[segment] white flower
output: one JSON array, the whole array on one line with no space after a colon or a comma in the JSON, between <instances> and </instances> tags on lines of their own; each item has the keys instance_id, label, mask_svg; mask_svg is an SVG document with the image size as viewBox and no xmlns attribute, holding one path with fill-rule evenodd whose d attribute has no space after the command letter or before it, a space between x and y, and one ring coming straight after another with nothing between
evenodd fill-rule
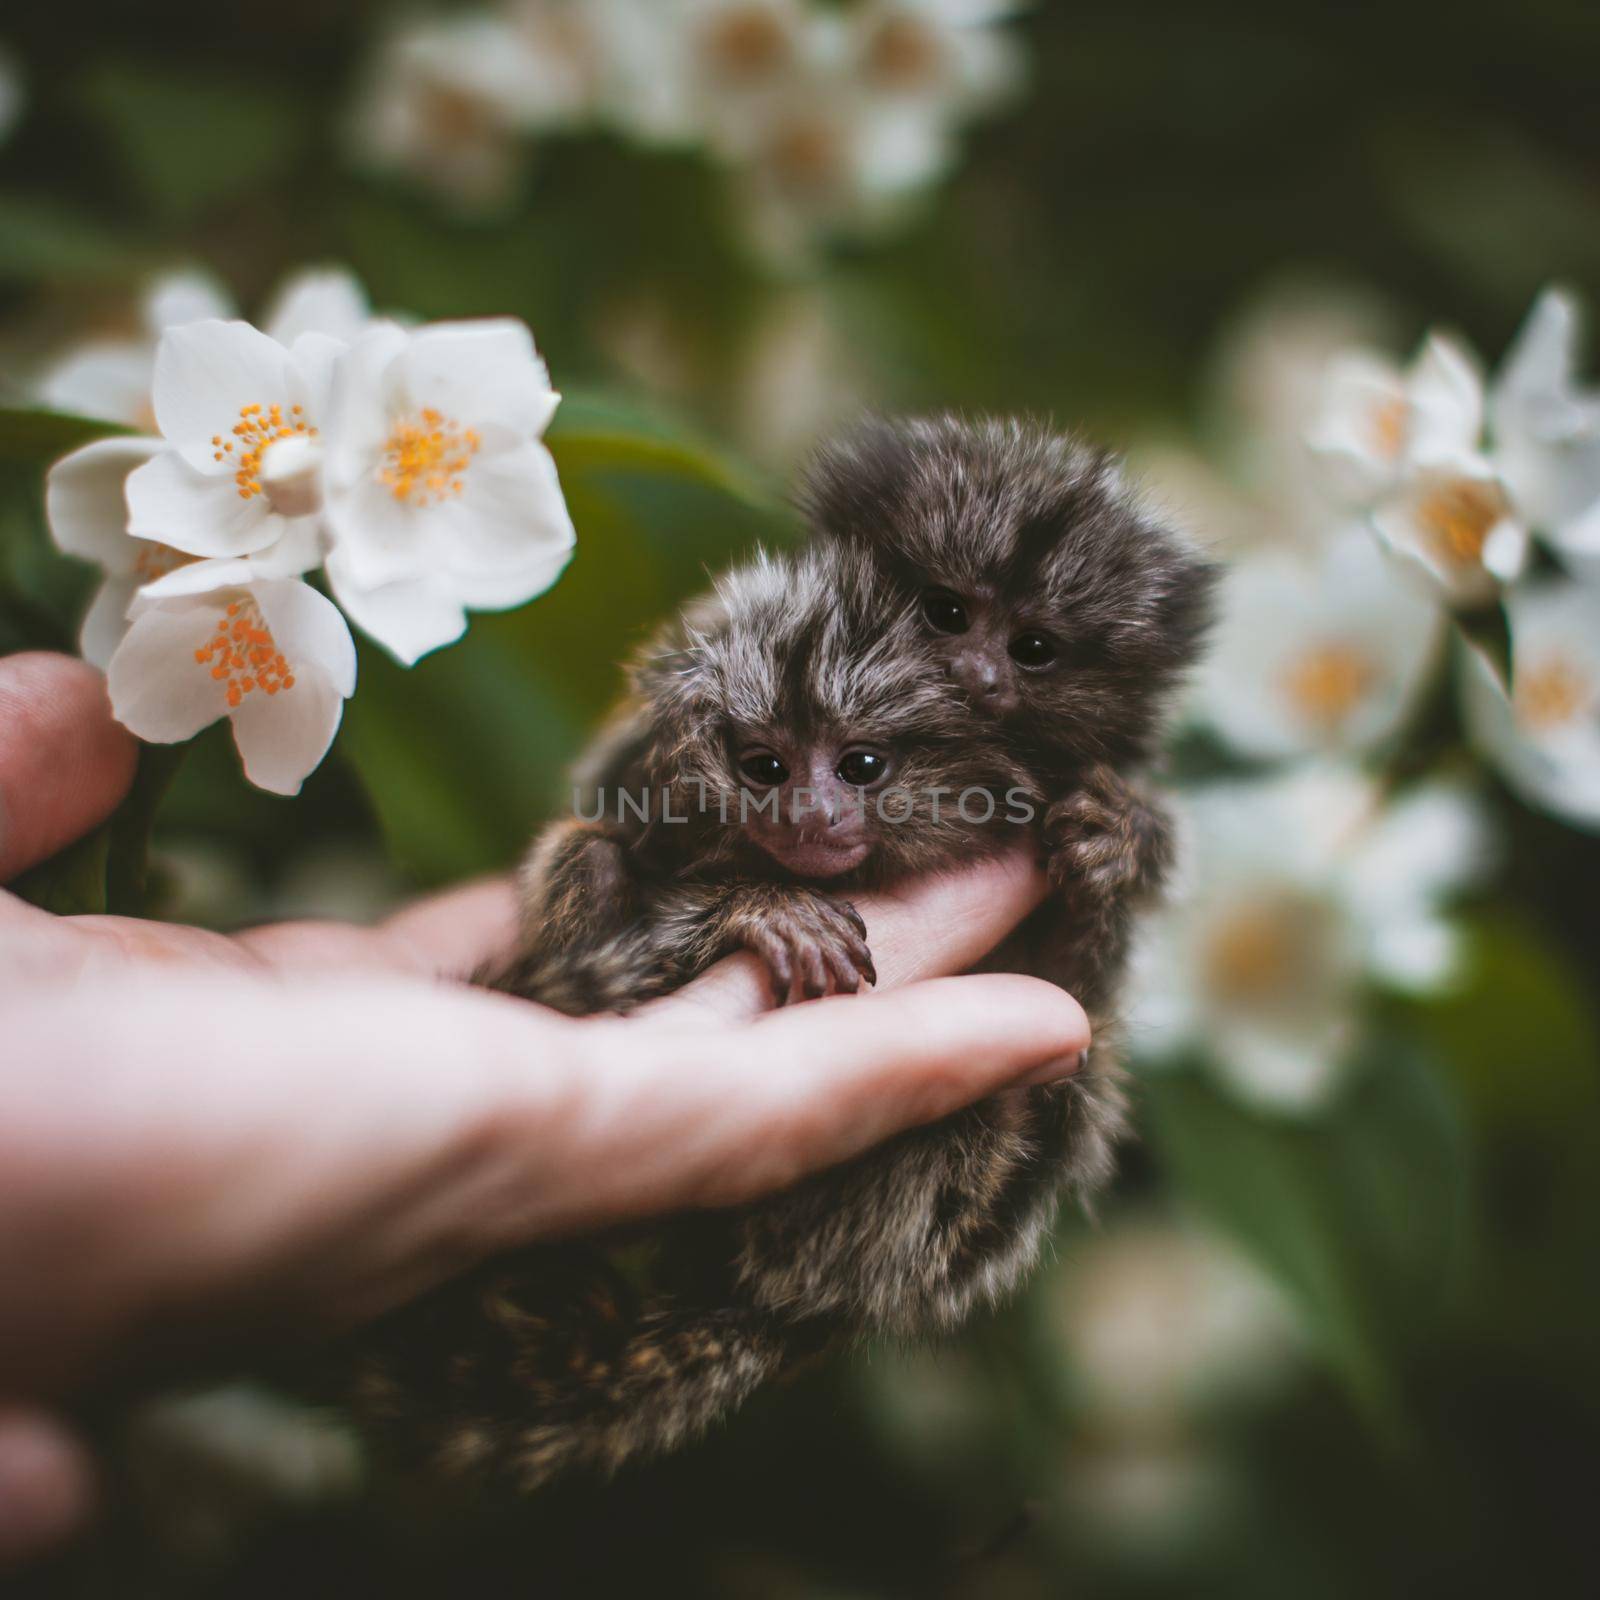
<instances>
[{"instance_id":1,"label":"white flower","mask_svg":"<svg viewBox=\"0 0 1600 1600\"><path fill-rule=\"evenodd\" d=\"M356 659L350 632L335 606L307 584L295 579L261 580L241 562L198 562L178 569L145 588L135 601L133 623L108 663L108 685L114 716L144 741L160 743L184 741L223 716L229 717L248 779L262 789L293 795L329 748L355 683Z\"/></svg>"},{"instance_id":2,"label":"white flower","mask_svg":"<svg viewBox=\"0 0 1600 1600\"><path fill-rule=\"evenodd\" d=\"M350 135L359 156L379 168L405 172L464 210L491 208L505 200L522 168L524 133L573 123L588 113L595 93L596 65L583 10L578 5L525 4L506 16L477 10L405 23L380 43L352 117Z\"/></svg>"},{"instance_id":3,"label":"white flower","mask_svg":"<svg viewBox=\"0 0 1600 1600\"><path fill-rule=\"evenodd\" d=\"M1511 642L1512 679L1509 695L1489 663L1474 648L1462 646L1462 692L1464 716L1475 744L1495 763L1510 786L1532 804L1585 828L1600 829L1600 584L1548 581L1512 590L1505 603Z\"/></svg>"},{"instance_id":4,"label":"white flower","mask_svg":"<svg viewBox=\"0 0 1600 1600\"><path fill-rule=\"evenodd\" d=\"M170 446L133 471L127 482L128 532L201 557L262 556L284 570L305 571L319 560L321 426L327 410L333 363L344 346L322 333L301 333L290 349L243 322L207 320L167 330L158 348L153 396L160 432Z\"/></svg>"},{"instance_id":5,"label":"white flower","mask_svg":"<svg viewBox=\"0 0 1600 1600\"><path fill-rule=\"evenodd\" d=\"M1323 408L1306 434L1308 446L1326 460L1339 488L1355 502L1370 501L1402 484L1408 472L1419 463L1449 460L1478 451L1481 441L1484 406L1482 381L1469 354L1449 338L1430 334L1410 368L1403 372L1375 351L1347 351L1330 361L1325 373Z\"/></svg>"},{"instance_id":6,"label":"white flower","mask_svg":"<svg viewBox=\"0 0 1600 1600\"><path fill-rule=\"evenodd\" d=\"M1261 783L1214 785L1192 796L1186 808L1190 882L1170 913L1155 926L1138 955L1136 1038L1156 1059L1201 1046L1218 1076L1243 1098L1268 1108L1311 1112L1332 1094L1354 1035L1362 983L1371 980L1423 993L1449 982L1457 957L1455 935L1438 910L1445 895L1483 871L1488 848L1484 824L1471 797L1444 783L1420 786L1385 808L1373 782L1351 770L1313 765Z\"/></svg>"},{"instance_id":7,"label":"white flower","mask_svg":"<svg viewBox=\"0 0 1600 1600\"><path fill-rule=\"evenodd\" d=\"M522 604L552 584L569 559L575 537L551 457L540 438L559 401L525 326L509 319L434 325L412 332L389 326L368 333L340 363L335 404L328 432L326 517L334 542L326 567L338 602L356 623L407 664L461 635L467 609L502 609Z\"/></svg>"},{"instance_id":8,"label":"white flower","mask_svg":"<svg viewBox=\"0 0 1600 1600\"><path fill-rule=\"evenodd\" d=\"M1239 559L1229 572L1223 592L1220 625L1196 686L1197 713L1241 753L1268 758L1365 749L1391 736L1413 705L1437 656L1443 620L1439 607L1401 573L1362 527L1347 527L1342 536L1319 551L1256 550Z\"/></svg>"},{"instance_id":9,"label":"white flower","mask_svg":"<svg viewBox=\"0 0 1600 1600\"><path fill-rule=\"evenodd\" d=\"M938 116L960 119L1000 104L1020 86L1023 73L1023 55L1016 41L999 27L1024 7L1016 0L869 0L848 14L851 69L870 94L891 101L917 105Z\"/></svg>"},{"instance_id":10,"label":"white flower","mask_svg":"<svg viewBox=\"0 0 1600 1600\"><path fill-rule=\"evenodd\" d=\"M85 659L103 670L125 632L128 609L138 588L195 559L165 544L128 535L124 487L128 474L167 447L159 439L121 437L97 441L68 455L51 468L46 479L46 515L58 548L100 567L105 577L85 616L80 633L80 650Z\"/></svg>"},{"instance_id":11,"label":"white flower","mask_svg":"<svg viewBox=\"0 0 1600 1600\"><path fill-rule=\"evenodd\" d=\"M1575 373L1582 314L1573 294L1551 288L1540 296L1502 365L1489 401L1495 440L1495 461L1526 518L1573 564L1600 573L1600 392L1579 390Z\"/></svg>"},{"instance_id":12,"label":"white flower","mask_svg":"<svg viewBox=\"0 0 1600 1600\"><path fill-rule=\"evenodd\" d=\"M1401 489L1373 513L1373 525L1387 547L1429 578L1448 601L1471 605L1493 600L1504 583L1514 580L1525 567L1530 545L1529 530L1492 463L1481 455L1464 452L1455 456L1436 456L1418 464Z\"/></svg>"},{"instance_id":13,"label":"white flower","mask_svg":"<svg viewBox=\"0 0 1600 1600\"><path fill-rule=\"evenodd\" d=\"M1057 1294L1045 1303L1062 1325L1073 1381L1089 1414L1116 1433L1166 1434L1215 1403L1268 1387L1284 1374L1301 1338L1288 1306L1271 1282L1222 1240L1208 1234L1143 1219L1076 1242L1070 1260L1052 1285Z\"/></svg>"}]
</instances>

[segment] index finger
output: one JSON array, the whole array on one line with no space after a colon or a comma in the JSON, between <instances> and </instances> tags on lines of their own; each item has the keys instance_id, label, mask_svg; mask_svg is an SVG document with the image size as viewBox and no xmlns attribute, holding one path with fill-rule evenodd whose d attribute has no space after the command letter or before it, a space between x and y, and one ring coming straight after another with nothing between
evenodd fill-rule
<instances>
[{"instance_id":1,"label":"index finger","mask_svg":"<svg viewBox=\"0 0 1600 1600\"><path fill-rule=\"evenodd\" d=\"M137 742L112 716L103 678L93 667L77 659L44 652L27 652L0 659L0 882L6 882L30 866L50 856L106 819L121 801L132 782L137 756Z\"/></svg>"},{"instance_id":2,"label":"index finger","mask_svg":"<svg viewBox=\"0 0 1600 1600\"><path fill-rule=\"evenodd\" d=\"M915 880L898 889L866 895L854 902L864 920L881 991L918 981L965 972L1003 940L1043 899L1047 885L1034 853L1021 846L1001 856L959 870ZM679 992L640 1010L658 1016L749 1018L771 1009L770 991L762 965L754 955L745 953L729 957Z\"/></svg>"}]
</instances>

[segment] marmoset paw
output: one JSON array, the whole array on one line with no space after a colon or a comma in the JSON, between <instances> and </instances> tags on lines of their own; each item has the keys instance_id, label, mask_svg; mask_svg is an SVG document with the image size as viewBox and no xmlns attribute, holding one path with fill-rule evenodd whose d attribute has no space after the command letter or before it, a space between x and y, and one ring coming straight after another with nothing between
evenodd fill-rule
<instances>
[{"instance_id":1,"label":"marmoset paw","mask_svg":"<svg viewBox=\"0 0 1600 1600\"><path fill-rule=\"evenodd\" d=\"M1142 800L1113 772L1098 768L1086 786L1048 808L1043 824L1049 878L1057 888L1088 890L1099 897L1114 897L1136 888L1147 870L1146 855L1149 816Z\"/></svg>"},{"instance_id":2,"label":"marmoset paw","mask_svg":"<svg viewBox=\"0 0 1600 1600\"><path fill-rule=\"evenodd\" d=\"M739 942L759 956L769 971L776 1004L858 991L864 978L868 984L876 984L876 972L865 937L865 924L850 902L809 891L798 891L774 901L740 931Z\"/></svg>"}]
</instances>

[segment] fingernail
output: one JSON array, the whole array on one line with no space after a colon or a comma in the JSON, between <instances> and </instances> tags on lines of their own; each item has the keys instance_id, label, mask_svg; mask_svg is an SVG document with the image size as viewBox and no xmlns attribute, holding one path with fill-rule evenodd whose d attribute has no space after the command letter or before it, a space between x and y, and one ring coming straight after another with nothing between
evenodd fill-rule
<instances>
[{"instance_id":1,"label":"fingernail","mask_svg":"<svg viewBox=\"0 0 1600 1600\"><path fill-rule=\"evenodd\" d=\"M1082 1071L1087 1065L1089 1054L1088 1048L1074 1053L1056 1058L1042 1065L1018 1081L1025 1086L1040 1086L1062 1081Z\"/></svg>"}]
</instances>

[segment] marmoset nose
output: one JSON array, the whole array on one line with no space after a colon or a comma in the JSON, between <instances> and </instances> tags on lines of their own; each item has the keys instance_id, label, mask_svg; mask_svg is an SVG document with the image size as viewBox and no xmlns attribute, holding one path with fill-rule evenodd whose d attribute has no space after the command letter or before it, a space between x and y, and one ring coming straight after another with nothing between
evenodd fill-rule
<instances>
[{"instance_id":1,"label":"marmoset nose","mask_svg":"<svg viewBox=\"0 0 1600 1600\"><path fill-rule=\"evenodd\" d=\"M1002 676L996 666L985 654L962 653L951 664L951 674L966 691L981 698L990 698L1000 695L1004 688Z\"/></svg>"}]
</instances>

